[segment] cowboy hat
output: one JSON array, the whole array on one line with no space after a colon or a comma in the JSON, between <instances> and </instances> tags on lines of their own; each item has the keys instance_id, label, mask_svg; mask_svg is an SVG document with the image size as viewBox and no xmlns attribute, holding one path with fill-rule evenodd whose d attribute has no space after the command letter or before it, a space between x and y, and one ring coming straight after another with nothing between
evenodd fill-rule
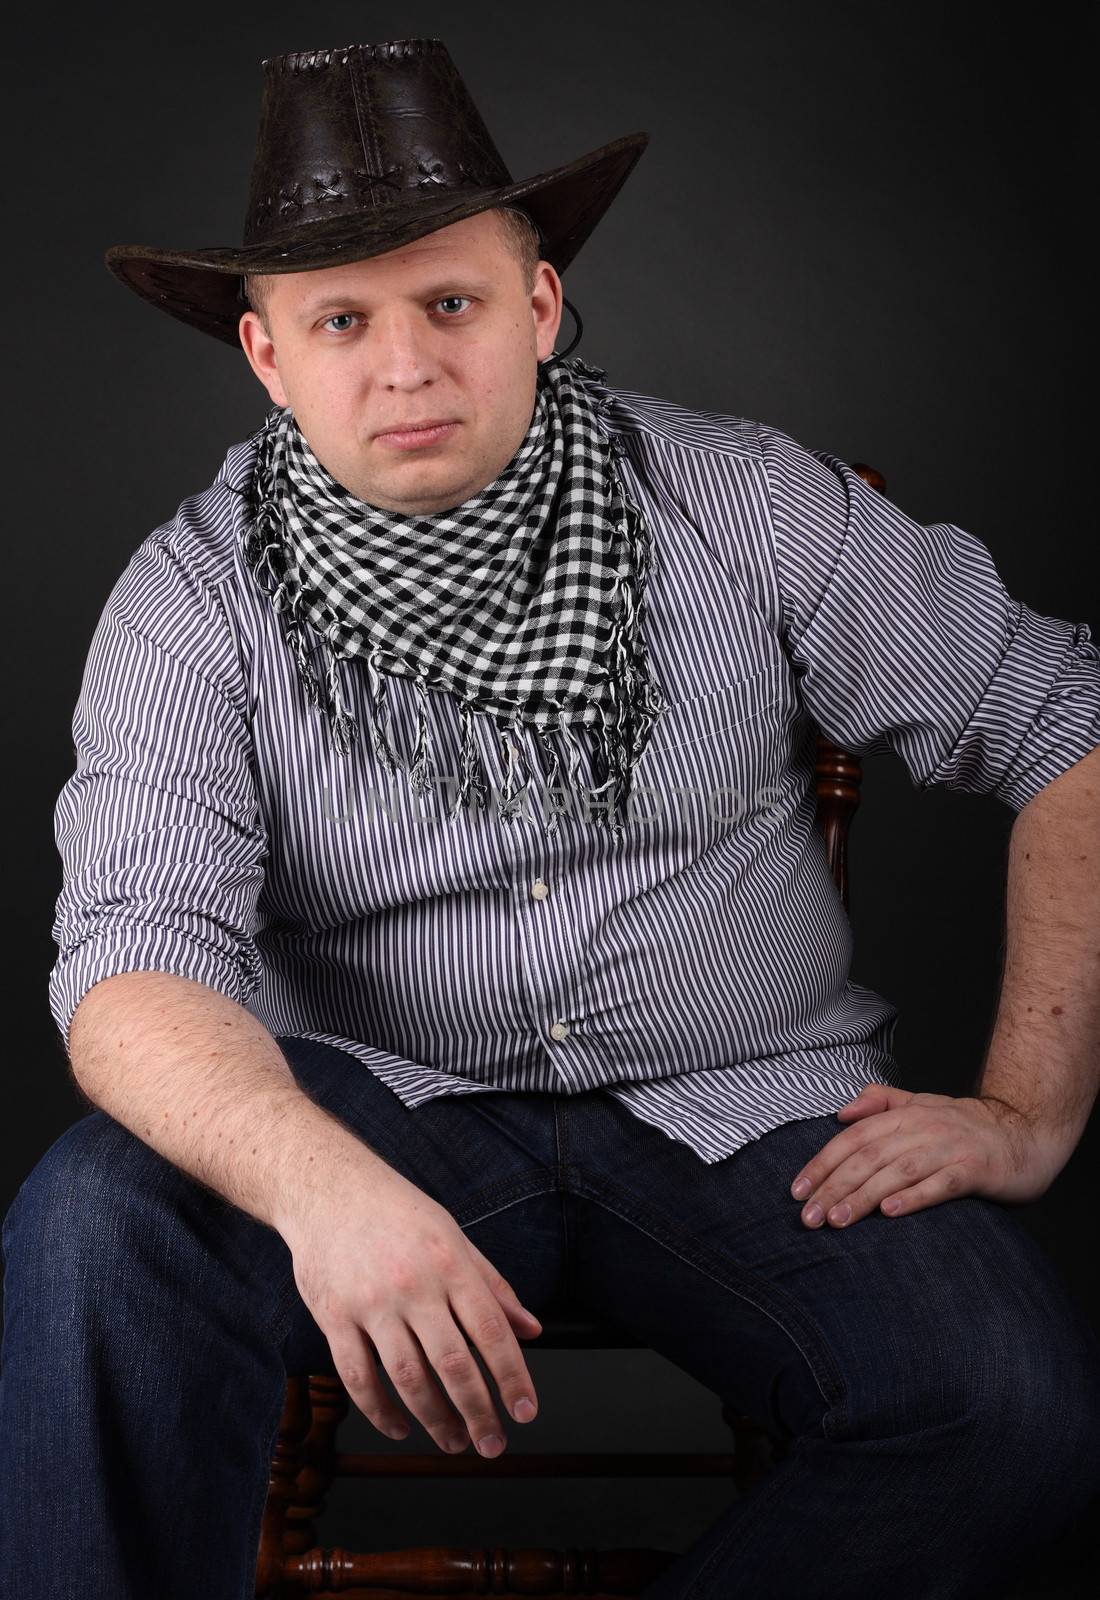
<instances>
[{"instance_id":1,"label":"cowboy hat","mask_svg":"<svg viewBox=\"0 0 1100 1600\"><path fill-rule=\"evenodd\" d=\"M124 285L161 310L239 349L239 323L244 305L243 275L297 272L368 258L493 207L512 205L523 211L539 230L541 255L561 274L596 226L648 143L648 133L627 134L564 165L514 182L443 42L433 37L290 53L265 60L260 118L241 245L176 248L116 244L106 251L105 264Z\"/></svg>"}]
</instances>

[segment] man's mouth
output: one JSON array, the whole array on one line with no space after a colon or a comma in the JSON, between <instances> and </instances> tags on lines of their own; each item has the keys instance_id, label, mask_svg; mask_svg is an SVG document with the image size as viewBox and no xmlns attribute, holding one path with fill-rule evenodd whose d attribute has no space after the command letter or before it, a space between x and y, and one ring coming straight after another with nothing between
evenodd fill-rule
<instances>
[{"instance_id":1,"label":"man's mouth","mask_svg":"<svg viewBox=\"0 0 1100 1600\"><path fill-rule=\"evenodd\" d=\"M460 424L454 421L445 421L406 425L399 429L376 434L376 440L384 445L400 449L424 448L450 437Z\"/></svg>"}]
</instances>

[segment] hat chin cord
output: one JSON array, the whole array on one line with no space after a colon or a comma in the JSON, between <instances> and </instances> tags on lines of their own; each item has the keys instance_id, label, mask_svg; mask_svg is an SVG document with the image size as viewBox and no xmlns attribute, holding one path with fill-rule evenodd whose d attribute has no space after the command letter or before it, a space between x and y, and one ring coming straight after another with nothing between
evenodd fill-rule
<instances>
[{"instance_id":1,"label":"hat chin cord","mask_svg":"<svg viewBox=\"0 0 1100 1600\"><path fill-rule=\"evenodd\" d=\"M580 341L583 334L583 324L579 314L571 302L563 294L563 304L568 307L576 323L576 332L569 346L559 354L563 358L568 356Z\"/></svg>"}]
</instances>

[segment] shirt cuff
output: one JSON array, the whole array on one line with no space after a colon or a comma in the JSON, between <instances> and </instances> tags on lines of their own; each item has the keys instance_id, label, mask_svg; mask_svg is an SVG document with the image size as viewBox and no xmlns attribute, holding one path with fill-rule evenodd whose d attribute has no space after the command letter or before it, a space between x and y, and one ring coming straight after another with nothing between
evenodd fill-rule
<instances>
[{"instance_id":1,"label":"shirt cuff","mask_svg":"<svg viewBox=\"0 0 1100 1600\"><path fill-rule=\"evenodd\" d=\"M199 937L175 929L148 925L136 929L132 924L112 938L92 937L74 947L56 962L49 977L49 1004L68 1056L72 1017L81 999L98 981L124 972L160 971L198 981L243 1005L259 985L263 963L251 945L235 957Z\"/></svg>"},{"instance_id":2,"label":"shirt cuff","mask_svg":"<svg viewBox=\"0 0 1100 1600\"><path fill-rule=\"evenodd\" d=\"M1090 625L1046 616L1021 602L1019 619L1009 646L959 739L944 759L919 787L941 784L971 792L987 790L1017 813L1046 785L1100 744L1100 650L1092 641ZM1035 708L1022 735L1010 731L1020 726L1020 709L1025 706ZM982 777L985 771L1001 773L992 786Z\"/></svg>"}]
</instances>

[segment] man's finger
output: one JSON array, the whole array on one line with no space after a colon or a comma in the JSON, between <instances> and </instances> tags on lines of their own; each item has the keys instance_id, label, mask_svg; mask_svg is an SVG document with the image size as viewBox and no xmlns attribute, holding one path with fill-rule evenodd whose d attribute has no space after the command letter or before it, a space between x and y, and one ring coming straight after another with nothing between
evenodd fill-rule
<instances>
[{"instance_id":1,"label":"man's finger","mask_svg":"<svg viewBox=\"0 0 1100 1600\"><path fill-rule=\"evenodd\" d=\"M889 1216L905 1214L935 1205L969 1192L966 1170L957 1163L940 1169L922 1181L907 1188L896 1190L882 1200L880 1209Z\"/></svg>"},{"instance_id":2,"label":"man's finger","mask_svg":"<svg viewBox=\"0 0 1100 1600\"><path fill-rule=\"evenodd\" d=\"M883 1198L924 1178L942 1164L943 1153L919 1144L911 1137L900 1135L889 1139L873 1141L851 1153L842 1163L829 1173L807 1198L803 1207L802 1220L809 1227L823 1226L826 1221L834 1226L845 1226L872 1212Z\"/></svg>"}]
</instances>

